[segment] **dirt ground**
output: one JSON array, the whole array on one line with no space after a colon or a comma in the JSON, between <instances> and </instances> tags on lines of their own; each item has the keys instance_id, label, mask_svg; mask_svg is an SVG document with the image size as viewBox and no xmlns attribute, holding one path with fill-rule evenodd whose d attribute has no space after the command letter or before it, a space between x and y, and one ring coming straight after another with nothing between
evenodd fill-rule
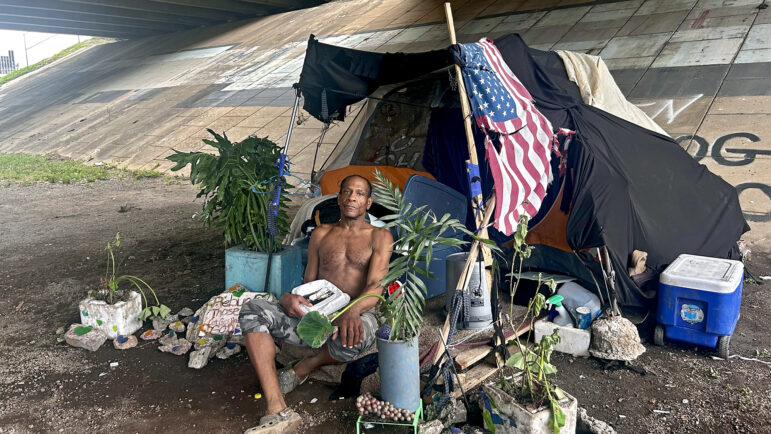
<instances>
[{"instance_id":1,"label":"dirt ground","mask_svg":"<svg viewBox=\"0 0 771 434\"><path fill-rule=\"evenodd\" d=\"M187 369L187 358L159 352L156 343L140 341L138 349L116 351L109 342L95 353L57 343L55 329L78 321L78 301L97 285L104 266L104 246L119 231L124 241L123 251L129 256L124 271L141 277L158 290L160 298L175 312L184 307L196 308L224 287L224 248L218 230L206 231L194 215L201 209L191 185L159 179L124 180L75 185L0 186L0 416L0 432L211 432L234 433L256 424L264 409L264 400L252 397L259 389L247 357L243 353L226 360L213 360L202 370ZM590 415L612 424L620 432L771 432L765 419L771 409L771 366L757 361L712 359L713 351L674 344L656 348L646 341L647 351L633 364L640 369L606 367L599 359L578 359L556 354L553 359L559 370L555 381L575 397ZM764 285L745 284L741 318L731 342L732 353L771 363L769 282ZM288 404L299 407L304 418L303 432L353 433L355 417L353 400L327 401L333 386L316 382L304 385L288 397ZM755 256L751 268L756 276L771 274L767 258Z\"/></svg>"}]
</instances>

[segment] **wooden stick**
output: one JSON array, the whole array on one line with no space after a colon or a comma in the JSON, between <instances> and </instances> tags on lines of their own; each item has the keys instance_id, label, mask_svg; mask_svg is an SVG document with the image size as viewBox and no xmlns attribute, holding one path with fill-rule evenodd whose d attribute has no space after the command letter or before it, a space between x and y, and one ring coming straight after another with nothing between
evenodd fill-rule
<instances>
[{"instance_id":1,"label":"wooden stick","mask_svg":"<svg viewBox=\"0 0 771 434\"><path fill-rule=\"evenodd\" d=\"M478 160L471 122L471 111L460 66L454 66L460 100L469 157L467 163L478 166ZM489 221L489 216L486 221L480 210L483 198L481 193L472 198L472 211L475 216L476 227L481 230L478 235L483 238L488 238L486 226ZM489 249L482 247L482 253L485 265L485 279L490 290L494 290L492 275L488 267L492 266L492 256ZM444 5L451 44L457 44L454 26L451 4L447 1ZM476 243L470 254L463 271L457 289L462 289L462 282L467 280L467 273L470 273L471 264L476 263L477 247ZM497 352L498 367L503 366L503 360ZM486 214L494 205L494 200L487 204ZM445 324L446 328L445 335L449 330L449 312ZM440 350L444 350L443 340L440 344ZM434 363L436 363L437 357L441 352L435 354ZM500 316L496 320L500 319Z\"/></svg>"}]
</instances>

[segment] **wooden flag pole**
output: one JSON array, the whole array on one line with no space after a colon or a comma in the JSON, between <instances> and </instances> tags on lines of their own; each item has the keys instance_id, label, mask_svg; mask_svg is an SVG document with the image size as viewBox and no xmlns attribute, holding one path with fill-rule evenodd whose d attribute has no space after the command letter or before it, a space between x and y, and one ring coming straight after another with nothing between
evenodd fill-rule
<instances>
[{"instance_id":1,"label":"wooden flag pole","mask_svg":"<svg viewBox=\"0 0 771 434\"><path fill-rule=\"evenodd\" d=\"M471 122L471 111L460 66L454 65L465 130L469 157L467 162L473 165L478 165L478 160ZM479 238L488 238L486 227L490 221L495 204L495 196L491 197L485 206L484 215L480 212L483 198L481 193L472 198L472 211L474 212L477 229L480 229L478 234ZM481 242L475 241L472 245L471 249L464 265L464 268L455 290L467 290L467 286L472 269L477 257ZM492 286L492 280L491 271L487 268L492 265L492 257L488 248L481 246L482 253L486 267L485 278L491 291L495 290ZM445 2L445 9L448 28L451 44L457 44L452 14L451 3ZM445 339L440 339L433 361L434 365L445 351ZM451 312L448 312L443 328L443 336L448 336L450 327L450 318ZM496 360L498 367L504 366L501 355L496 352Z\"/></svg>"}]
</instances>

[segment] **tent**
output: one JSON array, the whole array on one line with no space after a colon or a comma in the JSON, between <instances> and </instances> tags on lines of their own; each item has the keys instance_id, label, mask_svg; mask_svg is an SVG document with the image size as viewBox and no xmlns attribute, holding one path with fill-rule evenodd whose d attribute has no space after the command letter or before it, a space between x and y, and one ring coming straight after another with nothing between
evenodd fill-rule
<instances>
[{"instance_id":1,"label":"tent","mask_svg":"<svg viewBox=\"0 0 771 434\"><path fill-rule=\"evenodd\" d=\"M535 269L577 276L597 267L586 250L607 245L614 270L626 270L633 250L648 252L647 264L658 272L682 253L724 258L738 258L737 239L750 228L744 220L735 188L694 160L674 140L584 103L577 85L569 80L563 61L556 53L529 48L518 34L509 35L494 40L506 63L534 98L536 106L556 128L567 128L576 132L562 158L552 158L553 179L538 215L531 219L528 243L536 246L536 253L527 265ZM454 61L453 48L421 53L373 53L324 44L311 35L299 84L306 111L324 123L343 119L350 104L365 104L321 170L353 164L386 164L406 166L431 173L436 179L469 196L463 163L467 156L463 122L448 66ZM655 302L655 291L643 291L625 272L616 273L616 299L622 307L647 308ZM493 186L489 171L480 163L483 190L487 198ZM482 133L475 131L479 159L483 161ZM505 246L506 237L493 231L491 238Z\"/></svg>"}]
</instances>

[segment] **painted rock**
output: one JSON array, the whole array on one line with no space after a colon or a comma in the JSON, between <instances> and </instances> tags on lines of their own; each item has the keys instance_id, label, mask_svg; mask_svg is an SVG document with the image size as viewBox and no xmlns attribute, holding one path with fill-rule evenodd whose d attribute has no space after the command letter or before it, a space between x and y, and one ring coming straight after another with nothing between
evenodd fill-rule
<instances>
[{"instance_id":1,"label":"painted rock","mask_svg":"<svg viewBox=\"0 0 771 434\"><path fill-rule=\"evenodd\" d=\"M65 334L65 341L72 346L86 349L90 351L96 351L107 339L105 333L98 329L90 326L85 326L81 324L72 324Z\"/></svg>"},{"instance_id":2,"label":"painted rock","mask_svg":"<svg viewBox=\"0 0 771 434\"><path fill-rule=\"evenodd\" d=\"M162 345L167 345L176 341L180 338L179 337L178 335L172 331L168 332L170 333L164 335L159 339L159 343Z\"/></svg>"},{"instance_id":3,"label":"painted rock","mask_svg":"<svg viewBox=\"0 0 771 434\"><path fill-rule=\"evenodd\" d=\"M185 331L186 328L184 324L180 321L174 321L176 322L172 322L169 326L170 329L177 333L181 333Z\"/></svg>"},{"instance_id":4,"label":"painted rock","mask_svg":"<svg viewBox=\"0 0 771 434\"><path fill-rule=\"evenodd\" d=\"M159 347L159 351L170 353L176 355L183 355L187 353L192 347L192 343L184 339L178 338L168 342L166 344Z\"/></svg>"},{"instance_id":5,"label":"painted rock","mask_svg":"<svg viewBox=\"0 0 771 434\"><path fill-rule=\"evenodd\" d=\"M182 309L177 313L178 317L182 318L191 316L194 312L191 308L187 307L186 307Z\"/></svg>"},{"instance_id":6,"label":"painted rock","mask_svg":"<svg viewBox=\"0 0 771 434\"><path fill-rule=\"evenodd\" d=\"M148 341L149 340L155 340L161 337L161 332L157 330L153 329L146 331L139 336L144 340Z\"/></svg>"},{"instance_id":7,"label":"painted rock","mask_svg":"<svg viewBox=\"0 0 771 434\"><path fill-rule=\"evenodd\" d=\"M201 349L191 352L188 364L189 368L197 369L201 369L206 365L213 354L212 347L205 347Z\"/></svg>"},{"instance_id":8,"label":"painted rock","mask_svg":"<svg viewBox=\"0 0 771 434\"><path fill-rule=\"evenodd\" d=\"M170 323L170 321L157 317L152 317L152 319L153 329L159 332L164 332Z\"/></svg>"},{"instance_id":9,"label":"painted rock","mask_svg":"<svg viewBox=\"0 0 771 434\"><path fill-rule=\"evenodd\" d=\"M114 348L121 350L132 348L136 346L138 342L136 336L132 335L124 336L126 335L118 335L113 341Z\"/></svg>"},{"instance_id":10,"label":"painted rock","mask_svg":"<svg viewBox=\"0 0 771 434\"><path fill-rule=\"evenodd\" d=\"M241 349L240 345L233 343L227 343L225 346L216 352L215 356L220 359L226 359L236 354L240 353Z\"/></svg>"}]
</instances>

